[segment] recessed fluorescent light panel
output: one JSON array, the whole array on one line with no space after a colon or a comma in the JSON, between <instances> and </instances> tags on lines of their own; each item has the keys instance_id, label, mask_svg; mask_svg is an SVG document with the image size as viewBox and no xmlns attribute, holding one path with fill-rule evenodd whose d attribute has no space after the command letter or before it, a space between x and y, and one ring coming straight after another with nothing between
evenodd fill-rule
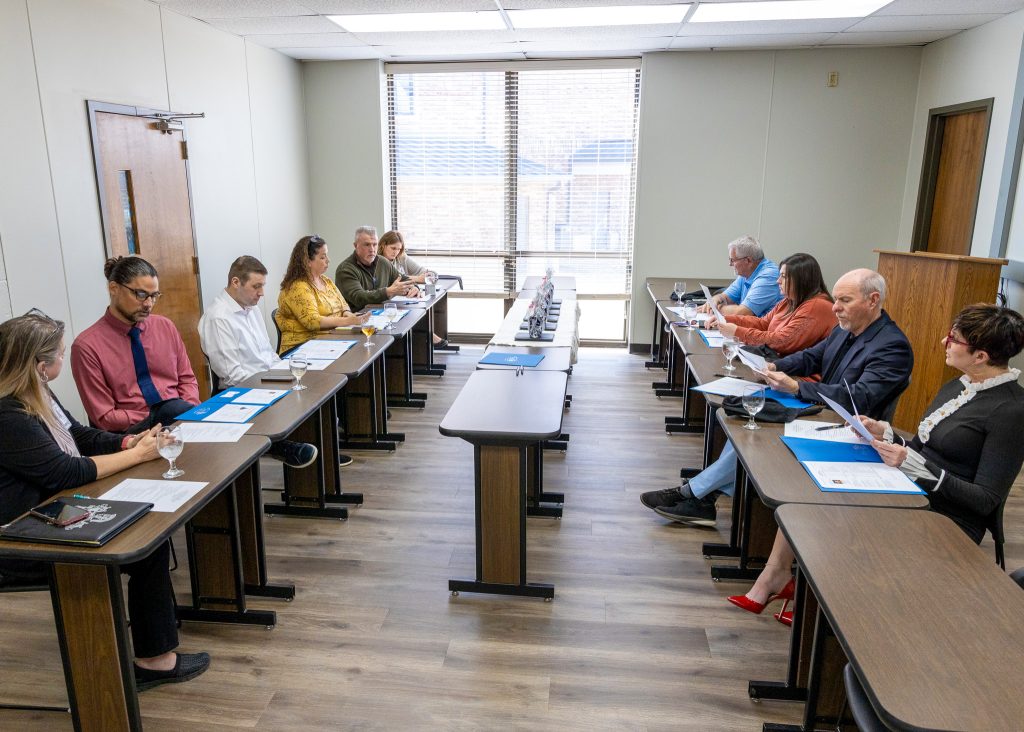
<instances>
[{"instance_id":1,"label":"recessed fluorescent light panel","mask_svg":"<svg viewBox=\"0 0 1024 732\"><path fill-rule=\"evenodd\" d=\"M481 11L479 12L395 13L366 14L362 15L330 15L325 17L350 32L355 33L428 31L485 30L507 30L506 24L498 11Z\"/></svg>"},{"instance_id":2,"label":"recessed fluorescent light panel","mask_svg":"<svg viewBox=\"0 0 1024 732\"><path fill-rule=\"evenodd\" d=\"M745 2L701 3L688 22L727 22L842 18L864 17L889 4L893 0L772 0L760 2L749 0Z\"/></svg>"},{"instance_id":3,"label":"recessed fluorescent light panel","mask_svg":"<svg viewBox=\"0 0 1024 732\"><path fill-rule=\"evenodd\" d=\"M689 8L690 4L671 4L669 5L646 5L554 8L549 9L507 10L507 14L514 27L518 29L539 28L607 26L681 23Z\"/></svg>"}]
</instances>

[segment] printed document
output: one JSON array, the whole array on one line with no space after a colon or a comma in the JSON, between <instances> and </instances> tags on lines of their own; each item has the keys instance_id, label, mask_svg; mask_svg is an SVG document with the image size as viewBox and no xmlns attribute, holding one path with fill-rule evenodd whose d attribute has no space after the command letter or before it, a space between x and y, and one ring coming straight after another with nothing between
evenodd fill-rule
<instances>
[{"instance_id":1,"label":"printed document","mask_svg":"<svg viewBox=\"0 0 1024 732\"><path fill-rule=\"evenodd\" d=\"M756 372L763 373L767 371L767 363L766 359L758 354L747 351L741 347L738 351L738 355L741 361L747 365Z\"/></svg>"},{"instance_id":2,"label":"printed document","mask_svg":"<svg viewBox=\"0 0 1024 732\"><path fill-rule=\"evenodd\" d=\"M874 438L864 426L859 419L849 413L844 407L833 400L825 396L819 391L818 393L824 402L844 420L851 425L863 439L870 443Z\"/></svg>"},{"instance_id":3,"label":"printed document","mask_svg":"<svg viewBox=\"0 0 1024 732\"><path fill-rule=\"evenodd\" d=\"M242 424L205 423L185 422L177 427L183 441L186 443L236 442L252 427L252 423Z\"/></svg>"},{"instance_id":4,"label":"printed document","mask_svg":"<svg viewBox=\"0 0 1024 732\"><path fill-rule=\"evenodd\" d=\"M837 442L857 444L864 444L862 439L852 432L850 428L845 425L831 429L818 431L818 428L836 424L822 421L800 419L785 424L784 431L784 436L831 442Z\"/></svg>"},{"instance_id":5,"label":"printed document","mask_svg":"<svg viewBox=\"0 0 1024 732\"><path fill-rule=\"evenodd\" d=\"M723 396L742 396L746 390L752 387L764 388L764 385L732 377L726 377L712 381L700 386L693 387L694 390Z\"/></svg>"},{"instance_id":6,"label":"printed document","mask_svg":"<svg viewBox=\"0 0 1024 732\"><path fill-rule=\"evenodd\" d=\"M882 463L820 462L808 461L801 463L823 491L829 492L838 491L857 491L879 493L891 493L922 494L922 490L897 468L890 467Z\"/></svg>"},{"instance_id":7,"label":"printed document","mask_svg":"<svg viewBox=\"0 0 1024 732\"><path fill-rule=\"evenodd\" d=\"M135 501L153 503L153 512L173 512L177 510L206 486L208 482L166 480L126 479L104 494L101 498L107 500Z\"/></svg>"}]
</instances>

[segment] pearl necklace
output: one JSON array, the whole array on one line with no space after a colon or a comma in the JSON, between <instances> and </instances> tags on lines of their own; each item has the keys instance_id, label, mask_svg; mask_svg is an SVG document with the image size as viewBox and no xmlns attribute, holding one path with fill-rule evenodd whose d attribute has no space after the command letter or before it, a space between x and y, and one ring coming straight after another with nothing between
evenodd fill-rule
<instances>
[{"instance_id":1,"label":"pearl necklace","mask_svg":"<svg viewBox=\"0 0 1024 732\"><path fill-rule=\"evenodd\" d=\"M956 397L943 404L925 418L919 425L918 436L923 443L927 443L932 431L937 424L955 412L974 397L977 392L989 389L1007 382L1016 381L1021 373L1019 369L1011 368L1007 372L976 383L971 381L966 374L960 377L960 381L964 384L964 390Z\"/></svg>"}]
</instances>

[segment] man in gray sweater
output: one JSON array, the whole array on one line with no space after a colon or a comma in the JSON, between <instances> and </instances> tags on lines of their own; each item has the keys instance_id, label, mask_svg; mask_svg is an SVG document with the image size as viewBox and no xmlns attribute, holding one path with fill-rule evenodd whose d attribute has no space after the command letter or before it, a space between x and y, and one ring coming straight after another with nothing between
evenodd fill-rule
<instances>
[{"instance_id":1,"label":"man in gray sweater","mask_svg":"<svg viewBox=\"0 0 1024 732\"><path fill-rule=\"evenodd\" d=\"M376 228L369 226L360 226L355 230L354 252L339 265L336 270L335 282L350 307L354 310L360 310L371 304L380 304L397 295L414 296L418 293L417 287L409 281L403 281L402 276L386 258L378 255L378 242Z\"/></svg>"}]
</instances>

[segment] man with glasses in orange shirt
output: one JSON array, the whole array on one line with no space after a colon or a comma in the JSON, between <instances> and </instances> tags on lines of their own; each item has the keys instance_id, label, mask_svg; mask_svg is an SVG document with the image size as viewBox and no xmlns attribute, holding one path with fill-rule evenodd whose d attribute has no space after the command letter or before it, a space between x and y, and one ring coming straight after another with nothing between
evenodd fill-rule
<instances>
[{"instance_id":1,"label":"man with glasses in orange shirt","mask_svg":"<svg viewBox=\"0 0 1024 732\"><path fill-rule=\"evenodd\" d=\"M170 424L178 416L200 402L197 382L180 335L172 321L152 312L160 295L157 271L148 261L137 256L109 258L103 269L107 279L110 303L104 315L75 339L71 349L71 367L78 391L91 423L101 429L113 432L138 433L157 424Z\"/></svg>"}]
</instances>

